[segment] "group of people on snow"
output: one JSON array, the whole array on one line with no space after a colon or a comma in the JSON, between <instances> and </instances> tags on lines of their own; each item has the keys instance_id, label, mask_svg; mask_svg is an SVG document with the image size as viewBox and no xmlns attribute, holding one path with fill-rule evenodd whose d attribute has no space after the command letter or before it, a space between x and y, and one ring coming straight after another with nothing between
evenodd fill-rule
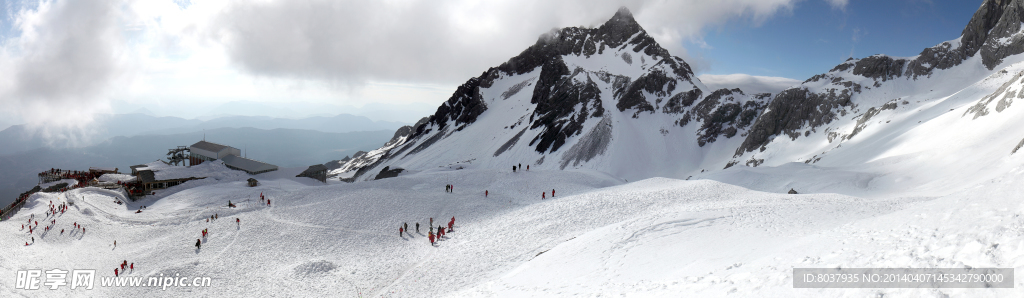
<instances>
[{"instance_id":1,"label":"group of people on snow","mask_svg":"<svg viewBox=\"0 0 1024 298\"><path fill-rule=\"evenodd\" d=\"M519 162L518 167L515 165L512 166L513 170L513 174L514 173L518 171L516 170L521 171L523 170L523 167L521 163L520 164ZM527 172L529 169L530 165L527 165L526 168Z\"/></svg>"},{"instance_id":2,"label":"group of people on snow","mask_svg":"<svg viewBox=\"0 0 1024 298\"><path fill-rule=\"evenodd\" d=\"M447 225L447 229L443 226L438 226L436 229L436 235L435 233L435 229L433 225L433 218L430 218L430 229L428 232L428 239L433 247L437 241L438 242L445 238L445 234L452 232L454 227L455 217L452 217Z\"/></svg>"},{"instance_id":3,"label":"group of people on snow","mask_svg":"<svg viewBox=\"0 0 1024 298\"><path fill-rule=\"evenodd\" d=\"M555 189L552 189L551 196L552 198L555 197ZM546 192L542 192L542 199L545 199L546 197L546 193L548 192L544 191Z\"/></svg>"},{"instance_id":4,"label":"group of people on snow","mask_svg":"<svg viewBox=\"0 0 1024 298\"><path fill-rule=\"evenodd\" d=\"M455 221L455 217L453 216L448 223L447 227L443 226L437 226L435 233L434 220L432 217L429 220L429 229L427 237L430 242L432 246L437 242L443 239L446 234L452 232L454 225ZM405 237L404 234L410 234L411 237L408 222L401 224L399 228L400 237ZM416 222L415 225L416 233L420 233L420 223Z\"/></svg>"},{"instance_id":5,"label":"group of people on snow","mask_svg":"<svg viewBox=\"0 0 1024 298\"><path fill-rule=\"evenodd\" d=\"M67 203L54 204L52 200L48 204L48 210L46 213L46 218L42 220L46 223L43 232L40 234L42 238L52 230L55 231L56 225L56 221L58 213L62 215L67 209ZM21 224L21 230L27 230L27 233L30 234L30 242L26 241L24 246L34 244L34 234L36 230L38 230L39 223L38 219L36 219L34 214L31 214L28 219L26 224ZM77 232L80 228L82 233L86 232L83 226L78 225L76 221L73 226ZM64 235L66 229L61 229L60 235ZM50 222L46 222L47 218Z\"/></svg>"},{"instance_id":6,"label":"group of people on snow","mask_svg":"<svg viewBox=\"0 0 1024 298\"><path fill-rule=\"evenodd\" d=\"M123 274L129 271L126 270L131 270L133 273L134 269L134 263L129 264L127 260L124 260L120 265L119 263L120 270L117 268L114 269L115 277L119 276L119 274Z\"/></svg>"}]
</instances>

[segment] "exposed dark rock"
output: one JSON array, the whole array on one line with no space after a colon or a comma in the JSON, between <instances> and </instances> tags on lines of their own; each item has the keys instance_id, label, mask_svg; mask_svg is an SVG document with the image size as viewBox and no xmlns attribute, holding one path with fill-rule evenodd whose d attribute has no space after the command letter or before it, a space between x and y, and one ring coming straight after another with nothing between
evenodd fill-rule
<instances>
[{"instance_id":1,"label":"exposed dark rock","mask_svg":"<svg viewBox=\"0 0 1024 298\"><path fill-rule=\"evenodd\" d=\"M742 109L738 103L727 103L719 106L709 117L705 117L701 128L698 134L698 145L703 146L707 143L714 142L718 135L726 134L726 137L733 137L736 133L736 127L730 127L723 129L724 125L735 121L740 114Z\"/></svg>"},{"instance_id":2,"label":"exposed dark rock","mask_svg":"<svg viewBox=\"0 0 1024 298\"><path fill-rule=\"evenodd\" d=\"M794 139L800 135L805 124L815 128L829 123L835 119L837 111L850 105L852 94L847 88L837 94L835 89L831 89L827 92L819 93L812 93L805 87L786 89L781 92L768 104L767 111L760 116L755 122L743 143L736 151L735 155L738 156L768 144L772 137L784 133Z\"/></svg>"},{"instance_id":3,"label":"exposed dark rock","mask_svg":"<svg viewBox=\"0 0 1024 298\"><path fill-rule=\"evenodd\" d=\"M1013 154L1017 152L1023 145L1024 147L1024 139L1022 139L1016 146L1012 151L1011 154Z\"/></svg>"},{"instance_id":4,"label":"exposed dark rock","mask_svg":"<svg viewBox=\"0 0 1024 298\"><path fill-rule=\"evenodd\" d=\"M636 109L640 112L654 112L654 107L649 103L644 94L646 92L658 97L665 97L673 92L677 83L675 79L669 77L663 72L659 70L655 70L640 77L632 83L618 100L616 107L621 111L628 109Z\"/></svg>"},{"instance_id":5,"label":"exposed dark rock","mask_svg":"<svg viewBox=\"0 0 1024 298\"><path fill-rule=\"evenodd\" d=\"M397 177L400 173L404 171L404 169L400 168L396 168L392 169L391 170L389 166L387 166L381 170L376 176L373 180L379 180L381 179Z\"/></svg>"},{"instance_id":6,"label":"exposed dark rock","mask_svg":"<svg viewBox=\"0 0 1024 298\"><path fill-rule=\"evenodd\" d=\"M982 116L989 114L988 105L993 101L1002 95L1001 99L996 108L998 113L1000 112L1012 103L1012 97L1016 96L1012 92L1007 92L1007 89L1013 85L1024 76L1024 72L1019 72L1014 76L1003 84L994 92L980 99L977 103L966 110L962 116L963 117L973 113L974 117L971 119L976 119Z\"/></svg>"},{"instance_id":7,"label":"exposed dark rock","mask_svg":"<svg viewBox=\"0 0 1024 298\"><path fill-rule=\"evenodd\" d=\"M663 113L682 113L685 107L688 107L694 103L698 99L702 96L702 91L698 88L694 87L692 90L678 93L671 97L662 109Z\"/></svg>"},{"instance_id":8,"label":"exposed dark rock","mask_svg":"<svg viewBox=\"0 0 1024 298\"><path fill-rule=\"evenodd\" d=\"M954 48L950 43L946 42L933 47L924 49L915 60L909 62L906 75L915 77L931 75L933 69L947 69L959 65L965 60L977 54L981 55L982 63L991 70L1006 57L1024 52L1024 36L1017 34L1021 29L1021 22L1024 18L1024 2L1017 0L986 0L975 13L962 33L959 46Z\"/></svg>"},{"instance_id":9,"label":"exposed dark rock","mask_svg":"<svg viewBox=\"0 0 1024 298\"><path fill-rule=\"evenodd\" d=\"M864 129L867 125L871 118L875 116L884 109L876 109L875 107L871 107L864 114L860 116L854 129L849 135L844 137L846 139L851 139Z\"/></svg>"},{"instance_id":10,"label":"exposed dark rock","mask_svg":"<svg viewBox=\"0 0 1024 298\"><path fill-rule=\"evenodd\" d=\"M1024 1L1018 0L986 0L972 18L963 34L962 42L963 52L972 53L980 52L984 64L991 70L1001 62L1003 58L1024 52L1024 38L1019 33L1021 29L1021 23L1024 19Z\"/></svg>"},{"instance_id":11,"label":"exposed dark rock","mask_svg":"<svg viewBox=\"0 0 1024 298\"><path fill-rule=\"evenodd\" d=\"M456 92L443 104L437 110L434 115L430 116L429 123L435 125L439 128L444 128L448 122L454 120L454 125L473 123L479 115L483 113L487 108L479 92L480 82L479 78L472 78L465 83L457 88Z\"/></svg>"},{"instance_id":12,"label":"exposed dark rock","mask_svg":"<svg viewBox=\"0 0 1024 298\"><path fill-rule=\"evenodd\" d=\"M657 43L634 19L631 13L624 6L608 21L597 28L588 28L572 27L555 30L541 36L535 44L495 69L505 73L517 75L529 72L543 65L554 57L572 54L588 56L602 52L606 48L618 48L628 42L632 47L633 51L668 60L677 74L688 79L692 76L692 71L688 65L677 59L672 59L667 50L661 47ZM625 59L632 61L632 57L627 55Z\"/></svg>"},{"instance_id":13,"label":"exposed dark rock","mask_svg":"<svg viewBox=\"0 0 1024 298\"><path fill-rule=\"evenodd\" d=\"M721 89L714 91L692 109L684 114L683 118L675 122L681 126L685 126L692 118L702 122L697 132L697 140L699 147L716 141L718 136L733 137L742 129L750 125L764 109L763 101L768 98L769 94L760 94L752 96L744 102L739 100L736 96L744 96L743 92L738 89Z\"/></svg>"},{"instance_id":14,"label":"exposed dark rock","mask_svg":"<svg viewBox=\"0 0 1024 298\"><path fill-rule=\"evenodd\" d=\"M859 60L855 63L852 74L859 75L877 80L886 81L902 76L903 68L907 64L907 59L894 59L888 56L882 55L876 55Z\"/></svg>"},{"instance_id":15,"label":"exposed dark rock","mask_svg":"<svg viewBox=\"0 0 1024 298\"><path fill-rule=\"evenodd\" d=\"M739 161L733 160L729 162L728 162L724 168L722 170L727 169L739 163Z\"/></svg>"},{"instance_id":16,"label":"exposed dark rock","mask_svg":"<svg viewBox=\"0 0 1024 298\"><path fill-rule=\"evenodd\" d=\"M795 189L791 188L788 192L788 194L798 194L797 190L796 192Z\"/></svg>"},{"instance_id":17,"label":"exposed dark rock","mask_svg":"<svg viewBox=\"0 0 1024 298\"><path fill-rule=\"evenodd\" d=\"M535 151L543 153L547 152L550 147L551 152L557 151L565 142L566 138L581 133L584 122L590 117L589 111L593 110L595 115L603 115L603 107L598 86L586 72L578 72L562 79L546 91L535 89L534 101L537 105L534 114L536 116L530 129L535 129L540 127L544 129L531 143L538 141ZM584 108L577 114L576 107L580 103ZM548 66L546 65L541 75L543 81ZM577 78L586 82L584 83L578 82ZM556 70L559 66L553 66ZM542 88L539 84L536 88Z\"/></svg>"},{"instance_id":18,"label":"exposed dark rock","mask_svg":"<svg viewBox=\"0 0 1024 298\"><path fill-rule=\"evenodd\" d=\"M840 72L845 71L855 66L855 63L849 61L852 61L852 58L851 58L847 60L847 61L836 66L828 72ZM814 77L823 76L825 74L821 74Z\"/></svg>"},{"instance_id":19,"label":"exposed dark rock","mask_svg":"<svg viewBox=\"0 0 1024 298\"><path fill-rule=\"evenodd\" d=\"M620 55L621 59L628 64L632 64L632 58L630 54L627 52L625 52Z\"/></svg>"},{"instance_id":20,"label":"exposed dark rock","mask_svg":"<svg viewBox=\"0 0 1024 298\"><path fill-rule=\"evenodd\" d=\"M803 82L805 84L811 82L815 82L826 78L830 76L827 74L818 74L809 78ZM851 66L853 65L851 64L850 64Z\"/></svg>"},{"instance_id":21,"label":"exposed dark rock","mask_svg":"<svg viewBox=\"0 0 1024 298\"><path fill-rule=\"evenodd\" d=\"M528 86L533 78L530 78L514 85L504 92L501 95L502 100L505 100L512 96L513 96L523 89L524 87Z\"/></svg>"}]
</instances>

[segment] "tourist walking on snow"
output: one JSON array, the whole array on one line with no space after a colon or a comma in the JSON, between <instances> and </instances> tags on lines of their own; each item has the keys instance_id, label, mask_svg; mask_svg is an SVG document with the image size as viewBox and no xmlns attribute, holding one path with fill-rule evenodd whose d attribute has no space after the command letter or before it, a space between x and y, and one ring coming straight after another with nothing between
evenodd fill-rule
<instances>
[{"instance_id":1,"label":"tourist walking on snow","mask_svg":"<svg viewBox=\"0 0 1024 298\"><path fill-rule=\"evenodd\" d=\"M201 247L201 240L199 239L197 239L197 241L195 245L197 249L200 249Z\"/></svg>"},{"instance_id":2,"label":"tourist walking on snow","mask_svg":"<svg viewBox=\"0 0 1024 298\"><path fill-rule=\"evenodd\" d=\"M403 237L404 238L403 232L403 228L401 226L399 229L400 233L400 237Z\"/></svg>"},{"instance_id":3,"label":"tourist walking on snow","mask_svg":"<svg viewBox=\"0 0 1024 298\"><path fill-rule=\"evenodd\" d=\"M555 189L553 189L552 192L552 197L555 197Z\"/></svg>"},{"instance_id":4,"label":"tourist walking on snow","mask_svg":"<svg viewBox=\"0 0 1024 298\"><path fill-rule=\"evenodd\" d=\"M417 222L415 226L416 226L417 233L420 233L420 224Z\"/></svg>"}]
</instances>

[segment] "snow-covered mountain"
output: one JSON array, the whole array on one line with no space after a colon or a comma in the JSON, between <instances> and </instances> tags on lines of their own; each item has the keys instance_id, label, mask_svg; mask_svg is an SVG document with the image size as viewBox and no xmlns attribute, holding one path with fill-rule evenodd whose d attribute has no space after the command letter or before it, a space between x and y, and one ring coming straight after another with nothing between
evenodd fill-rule
<instances>
[{"instance_id":1,"label":"snow-covered mountain","mask_svg":"<svg viewBox=\"0 0 1024 298\"><path fill-rule=\"evenodd\" d=\"M668 53L635 21L628 9L622 8L607 22L596 28L564 28L541 36L536 44L504 63L468 80L435 113L416 125L399 132L385 147L354 160L340 171L360 169L355 179L371 179L385 167L418 170L461 163L472 163L494 168L528 165L534 169L563 169L580 168L599 169L629 179L657 176L679 176L694 172L714 161L728 158L730 149L736 147L771 98L769 94L747 94L738 89L710 90L697 79L686 62Z\"/></svg>"},{"instance_id":2,"label":"snow-covered mountain","mask_svg":"<svg viewBox=\"0 0 1024 298\"><path fill-rule=\"evenodd\" d=\"M880 55L850 60L777 94L750 94L738 89L710 90L695 77L684 60L671 55L651 38L623 7L608 22L596 28L564 28L545 35L518 56L467 81L435 113L414 126L399 131L389 144L360 158L354 158L335 172L369 181L384 168L415 171L467 162L490 168L509 168L521 164L542 169L588 168L603 171L631 180L659 176L684 178L741 165L752 167L800 162L830 166L855 165L884 157L888 147L879 147L880 142L893 146L894 138L927 130L931 140L958 140L958 128L973 126L969 133L997 133L1008 128L973 123L970 118L937 122L980 100L993 84L1011 87L1024 51L1024 33L1021 29L1024 3L1016 1L985 1L958 38L923 50L919 56L903 58ZM972 108L982 115L994 108L998 114L1010 108L1011 98L991 108ZM855 158L842 155L843 151L857 153Z\"/></svg>"}]
</instances>

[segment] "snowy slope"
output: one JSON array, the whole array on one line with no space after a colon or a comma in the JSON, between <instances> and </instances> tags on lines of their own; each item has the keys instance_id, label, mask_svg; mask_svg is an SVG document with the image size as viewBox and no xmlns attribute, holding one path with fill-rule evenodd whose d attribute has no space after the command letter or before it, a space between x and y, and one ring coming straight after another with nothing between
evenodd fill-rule
<instances>
[{"instance_id":1,"label":"snowy slope","mask_svg":"<svg viewBox=\"0 0 1024 298\"><path fill-rule=\"evenodd\" d=\"M730 294L787 297L890 295L913 296L946 294L995 297L1013 295L1016 289L870 289L836 290L792 289L791 267L877 266L882 267L1023 267L1024 205L1009 194L1019 192L1024 172L1019 166L1010 175L940 197L914 195L873 199L834 194L786 195L756 191L709 180L688 181L659 178L628 183L593 171L534 170L514 174L483 169L435 170L372 182L319 184L307 178L261 177L261 186L251 189L238 180L200 186L184 184L170 188L160 200L117 205L120 194L88 187L63 194L37 194L15 218L0 225L0 249L14 253L0 256L0 276L15 276L16 270L40 268L91 268L108 277L122 259L138 267L128 276L211 276L214 284L208 288L99 288L90 291L13 289L11 281L0 282L0 295L63 296L69 295L246 296L314 295L391 297L620 295L677 296L684 292L718 297ZM70 212L57 217L57 229L69 229L76 222L88 228L86 233L36 235L36 244L24 246L30 235L18 229L30 214L42 215L48 201L60 202L71 198L75 203ZM456 216L455 231L433 248L421 233L399 238L396 229L402 222L425 224L431 216L438 222ZM205 227L212 231L199 250L191 246ZM252 203L261 192L272 200L272 208ZM539 192L555 188L558 196L541 201ZM443 184L455 184L455 193L444 193ZM208 223L204 219L216 213L222 219ZM143 213L133 213L142 203L149 206ZM225 208L227 200L240 204L238 208ZM242 219L237 228L232 218Z\"/></svg>"}]
</instances>

